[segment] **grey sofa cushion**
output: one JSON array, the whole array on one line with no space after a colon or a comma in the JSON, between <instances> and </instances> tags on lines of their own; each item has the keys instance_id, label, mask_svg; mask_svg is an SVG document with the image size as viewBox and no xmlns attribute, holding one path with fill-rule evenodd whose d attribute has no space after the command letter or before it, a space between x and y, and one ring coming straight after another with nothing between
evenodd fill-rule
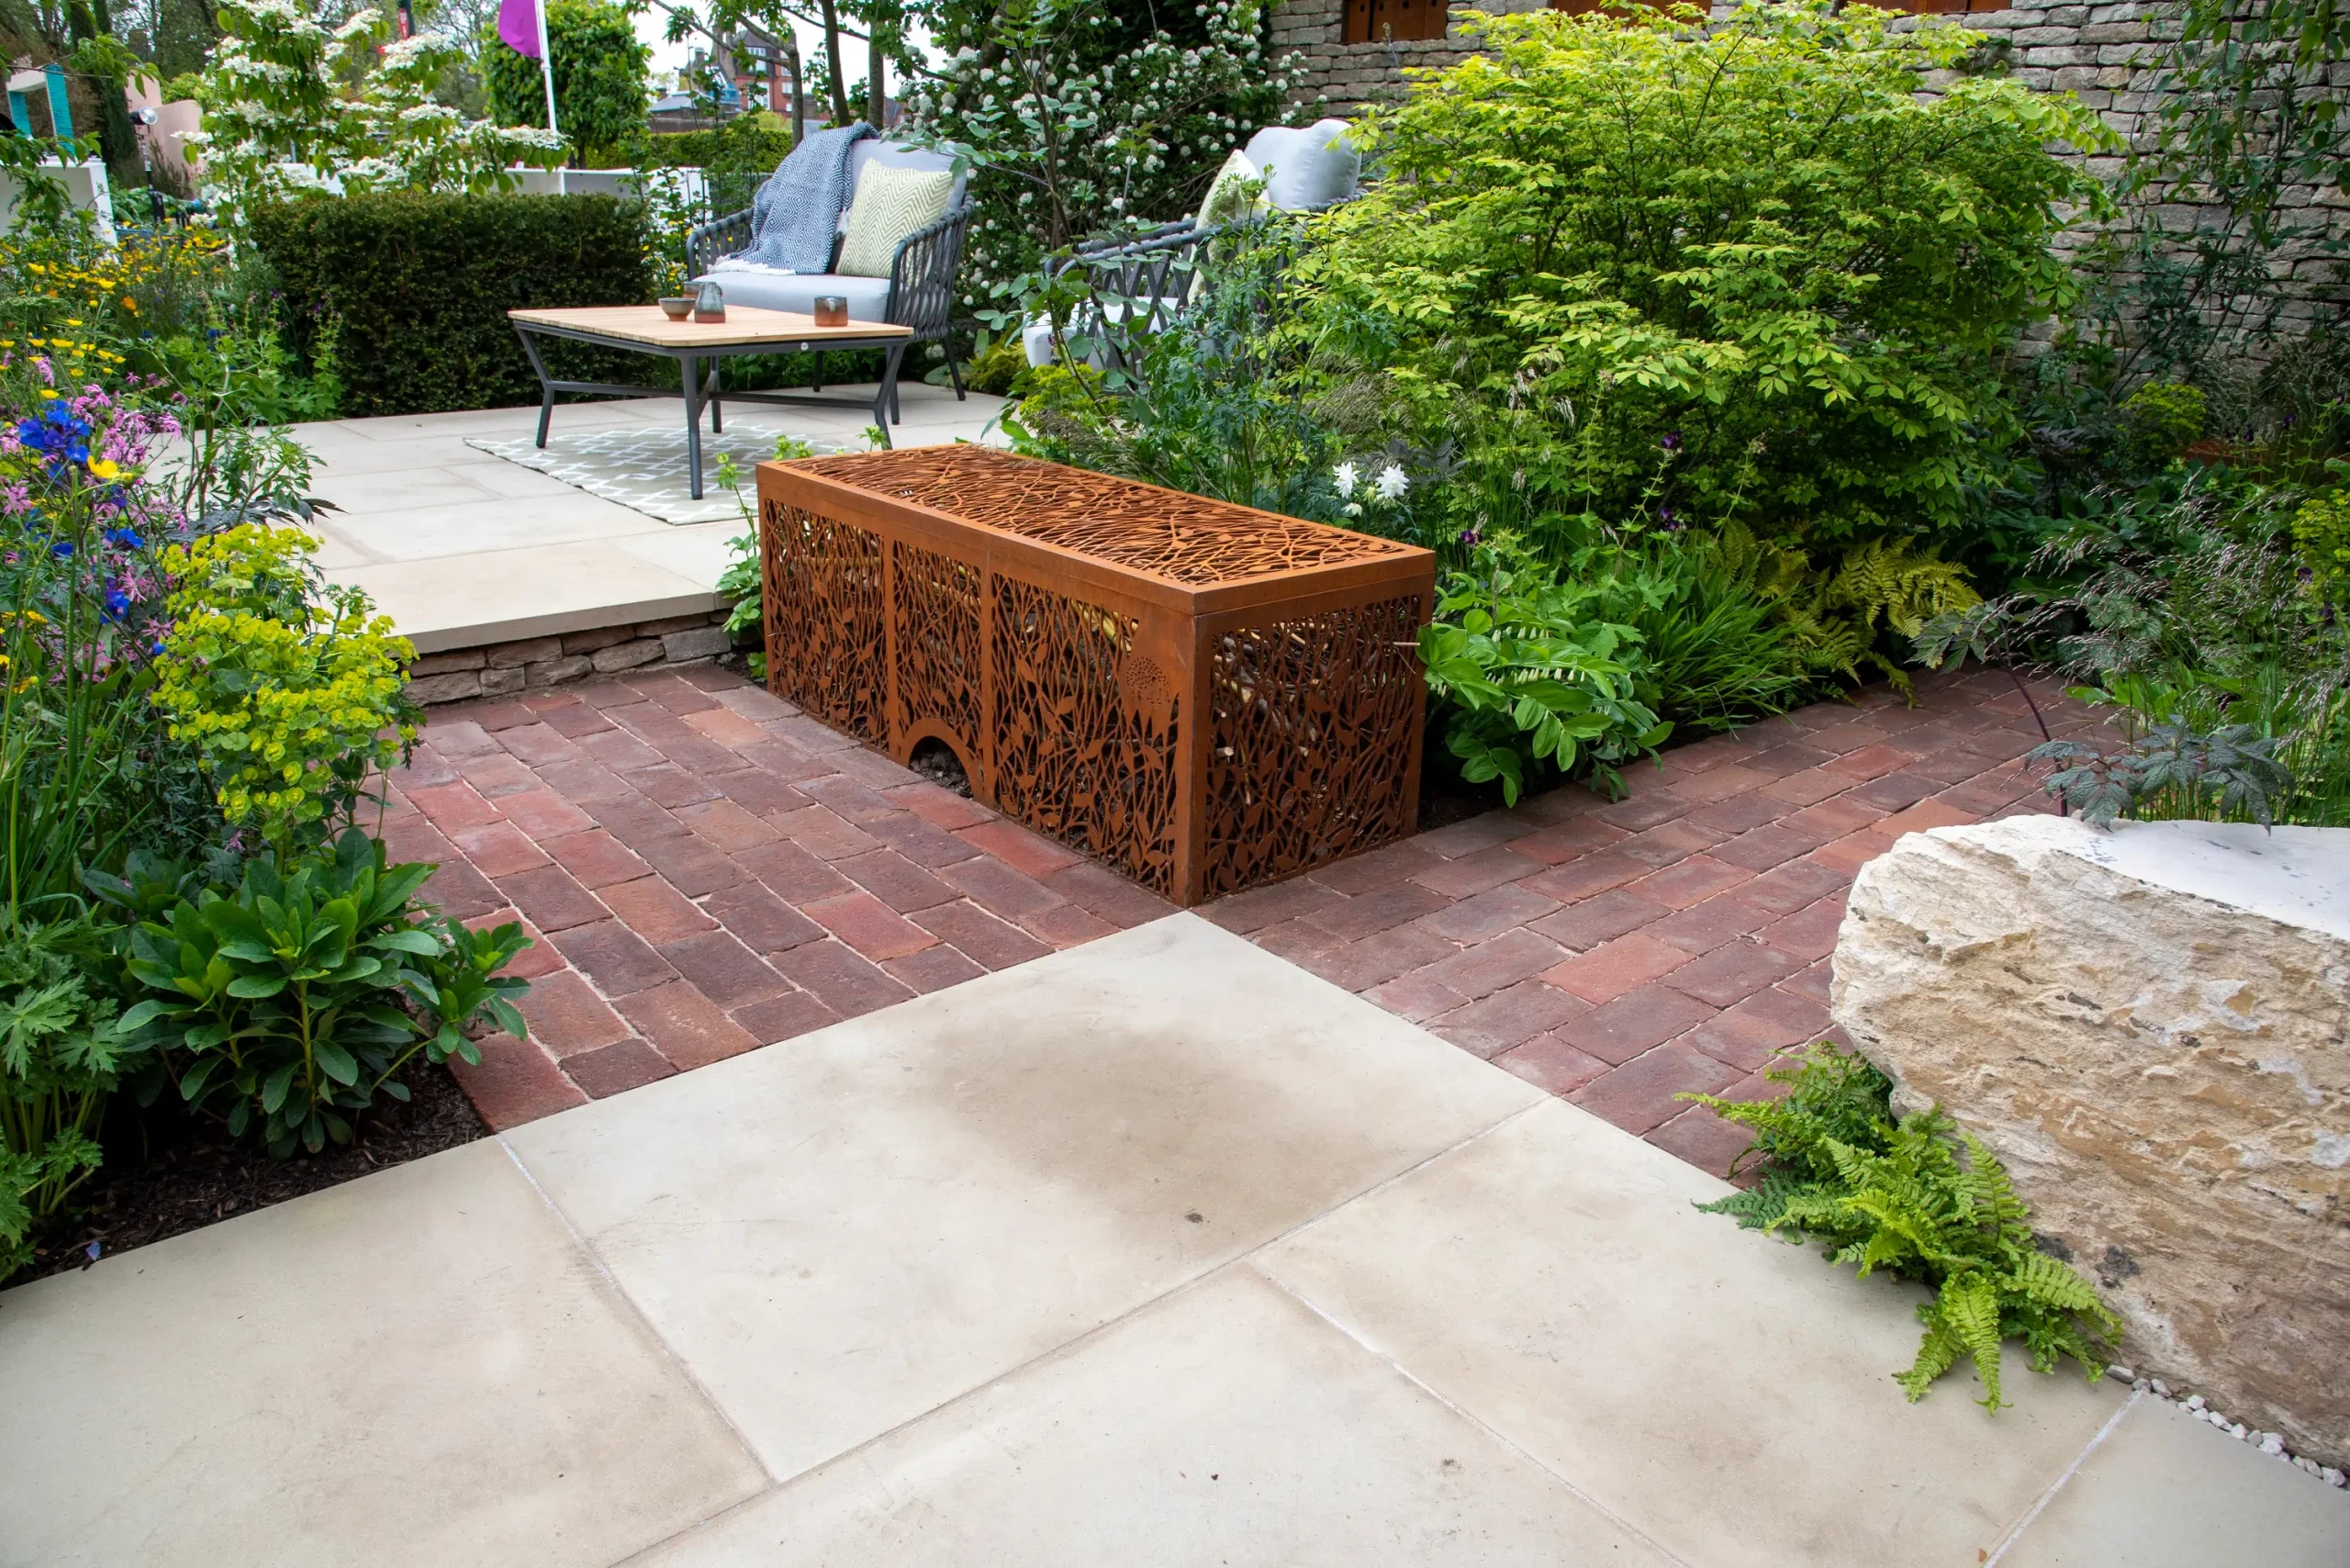
<instances>
[{"instance_id":1,"label":"grey sofa cushion","mask_svg":"<svg viewBox=\"0 0 2350 1568\"><path fill-rule=\"evenodd\" d=\"M1274 209L1284 211L1318 211L1355 195L1360 169L1360 154L1346 133L1350 129L1345 120L1326 118L1307 128L1269 127L1255 133L1244 151L1266 179L1265 198Z\"/></svg>"},{"instance_id":2,"label":"grey sofa cushion","mask_svg":"<svg viewBox=\"0 0 2350 1568\"><path fill-rule=\"evenodd\" d=\"M697 285L705 279L718 283L728 303L803 314L812 314L814 298L830 294L845 298L851 321L884 322L890 290L890 279L833 274L798 274L729 257L716 262L710 273L692 281Z\"/></svg>"}]
</instances>

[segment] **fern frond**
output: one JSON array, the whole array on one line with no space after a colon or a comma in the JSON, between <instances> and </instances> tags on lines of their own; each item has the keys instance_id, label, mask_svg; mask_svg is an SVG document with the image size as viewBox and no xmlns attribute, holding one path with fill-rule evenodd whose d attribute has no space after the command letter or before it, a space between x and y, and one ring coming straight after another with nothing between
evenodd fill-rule
<instances>
[{"instance_id":1,"label":"fern frond","mask_svg":"<svg viewBox=\"0 0 2350 1568\"><path fill-rule=\"evenodd\" d=\"M1938 1316L1969 1354L1986 1394L1981 1401L1989 1411L2000 1409L2000 1349L2002 1338L1998 1291L1990 1282L1977 1276L1954 1276L1944 1282L1936 1305Z\"/></svg>"},{"instance_id":2,"label":"fern frond","mask_svg":"<svg viewBox=\"0 0 2350 1568\"><path fill-rule=\"evenodd\" d=\"M1935 1106L1895 1121L1889 1113L1889 1082L1863 1059L1822 1042L1802 1053L1799 1066L1772 1073L1789 1092L1775 1102L1733 1103L1691 1096L1755 1130L1767 1164L1756 1188L1700 1206L1774 1236L1783 1228L1819 1241L1830 1263L1919 1280L1937 1294L1919 1309L1924 1329L1917 1361L1897 1378L1913 1401L1962 1356L1972 1359L1989 1410L2001 1408L2000 1350L2005 1338L2021 1338L2035 1371L2048 1372L2067 1354L2099 1376L2121 1324L2084 1277L2034 1247L2026 1205L1997 1156Z\"/></svg>"},{"instance_id":3,"label":"fern frond","mask_svg":"<svg viewBox=\"0 0 2350 1568\"><path fill-rule=\"evenodd\" d=\"M1915 1404L1954 1362L1964 1348L1955 1334L1930 1315L1931 1306L1921 1307L1921 1316L1926 1317L1927 1327L1919 1344L1916 1359L1908 1370L1895 1374L1897 1383L1903 1388L1908 1401Z\"/></svg>"}]
</instances>

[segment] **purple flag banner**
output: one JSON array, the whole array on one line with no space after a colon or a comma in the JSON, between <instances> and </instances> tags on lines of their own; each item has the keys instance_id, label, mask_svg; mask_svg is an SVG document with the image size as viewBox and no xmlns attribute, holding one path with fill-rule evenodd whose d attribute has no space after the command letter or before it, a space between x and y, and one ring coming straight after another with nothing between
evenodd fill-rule
<instances>
[{"instance_id":1,"label":"purple flag banner","mask_svg":"<svg viewBox=\"0 0 2350 1568\"><path fill-rule=\"evenodd\" d=\"M540 58L538 29L537 0L502 0L498 15L498 28L499 37L507 45L524 56L534 60Z\"/></svg>"}]
</instances>

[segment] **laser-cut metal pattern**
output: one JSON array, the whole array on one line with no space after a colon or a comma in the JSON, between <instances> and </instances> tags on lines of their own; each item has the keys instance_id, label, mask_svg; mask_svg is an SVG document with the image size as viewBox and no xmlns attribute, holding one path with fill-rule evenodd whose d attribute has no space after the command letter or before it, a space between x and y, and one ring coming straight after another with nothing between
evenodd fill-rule
<instances>
[{"instance_id":1,"label":"laser-cut metal pattern","mask_svg":"<svg viewBox=\"0 0 2350 1568\"><path fill-rule=\"evenodd\" d=\"M1172 581L1196 586L1239 583L1271 575L1362 561L1405 558L1416 552L1408 545L1057 465L1041 463L974 443L813 459L795 465L813 475L841 476L864 488Z\"/></svg>"},{"instance_id":2,"label":"laser-cut metal pattern","mask_svg":"<svg viewBox=\"0 0 2350 1568\"><path fill-rule=\"evenodd\" d=\"M795 701L831 726L874 744L888 743L882 539L871 532L775 501L764 502L763 608L767 648L787 648L794 664Z\"/></svg>"},{"instance_id":3,"label":"laser-cut metal pattern","mask_svg":"<svg viewBox=\"0 0 2350 1568\"><path fill-rule=\"evenodd\" d=\"M990 775L996 808L1167 896L1176 892L1177 756L1181 713L1164 680L1128 673L1158 666L1133 649L1138 621L1015 578L997 577L990 626L993 664Z\"/></svg>"},{"instance_id":4,"label":"laser-cut metal pattern","mask_svg":"<svg viewBox=\"0 0 2350 1568\"><path fill-rule=\"evenodd\" d=\"M935 725L960 755L970 756L980 729L980 570L946 554L898 541L892 544L894 605L891 620L896 688L903 711L896 727L911 732Z\"/></svg>"},{"instance_id":5,"label":"laser-cut metal pattern","mask_svg":"<svg viewBox=\"0 0 2350 1568\"><path fill-rule=\"evenodd\" d=\"M1416 779L1406 793L1403 770L1393 766L1424 722L1424 682L1413 644L1427 611L1425 600L1408 597L1232 630L1212 640L1203 895L1213 896L1285 878L1410 832L1416 818Z\"/></svg>"},{"instance_id":6,"label":"laser-cut metal pattern","mask_svg":"<svg viewBox=\"0 0 2350 1568\"><path fill-rule=\"evenodd\" d=\"M933 736L957 750L979 800L1183 904L1286 877L1409 834L1415 826L1426 689L1413 643L1433 603L1433 556L1413 547L968 445L763 464L759 468L769 687L811 713L904 759Z\"/></svg>"}]
</instances>

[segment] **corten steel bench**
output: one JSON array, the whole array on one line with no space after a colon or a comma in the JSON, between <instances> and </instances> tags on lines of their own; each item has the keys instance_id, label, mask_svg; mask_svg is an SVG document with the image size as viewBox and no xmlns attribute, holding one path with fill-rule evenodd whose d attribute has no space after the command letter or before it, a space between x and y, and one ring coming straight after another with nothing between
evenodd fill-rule
<instances>
[{"instance_id":1,"label":"corten steel bench","mask_svg":"<svg viewBox=\"0 0 2350 1568\"><path fill-rule=\"evenodd\" d=\"M1185 905L1295 874L1411 833L1416 824L1426 692L1415 636L1432 610L1434 556L1418 548L965 443L760 465L766 648L772 690L902 761L933 738L955 751L979 800Z\"/></svg>"}]
</instances>

